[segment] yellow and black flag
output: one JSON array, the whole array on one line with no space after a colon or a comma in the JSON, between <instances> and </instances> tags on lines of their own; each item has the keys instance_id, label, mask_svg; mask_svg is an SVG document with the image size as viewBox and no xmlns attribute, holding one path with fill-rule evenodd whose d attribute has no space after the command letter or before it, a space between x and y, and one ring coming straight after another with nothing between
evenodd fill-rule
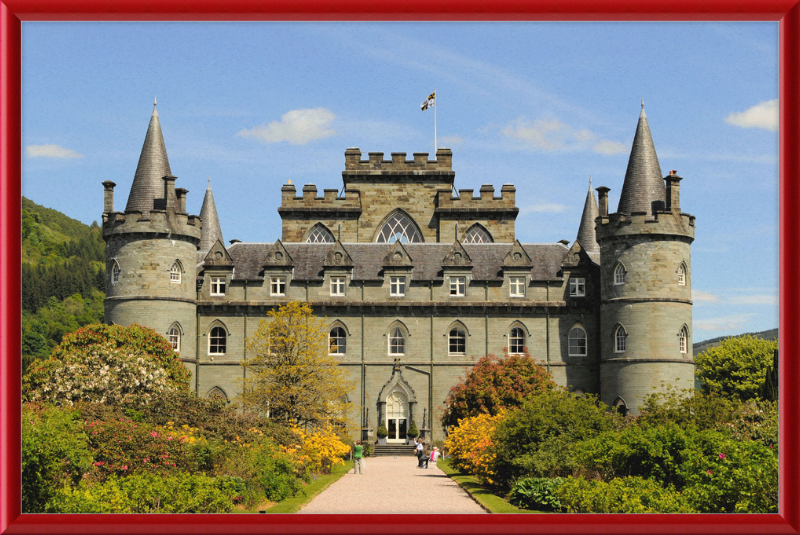
<instances>
[{"instance_id":1,"label":"yellow and black flag","mask_svg":"<svg viewBox=\"0 0 800 535\"><path fill-rule=\"evenodd\" d=\"M435 90L421 105L421 110L424 111L430 107L431 106L435 105Z\"/></svg>"}]
</instances>

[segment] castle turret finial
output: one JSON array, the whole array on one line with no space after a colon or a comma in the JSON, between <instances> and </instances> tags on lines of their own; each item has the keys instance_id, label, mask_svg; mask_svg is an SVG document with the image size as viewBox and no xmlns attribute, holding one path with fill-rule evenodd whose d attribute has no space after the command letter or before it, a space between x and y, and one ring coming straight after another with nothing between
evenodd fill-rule
<instances>
[{"instance_id":1,"label":"castle turret finial","mask_svg":"<svg viewBox=\"0 0 800 535\"><path fill-rule=\"evenodd\" d=\"M208 177L208 182L207 189L210 189L211 185L210 187L210 173Z\"/></svg>"},{"instance_id":2,"label":"castle turret finial","mask_svg":"<svg viewBox=\"0 0 800 535\"><path fill-rule=\"evenodd\" d=\"M125 210L147 212L166 209L166 200L164 196L164 187L163 176L172 176L161 129L159 116L155 107L155 98L154 107L147 131Z\"/></svg>"},{"instance_id":3,"label":"castle turret finial","mask_svg":"<svg viewBox=\"0 0 800 535\"><path fill-rule=\"evenodd\" d=\"M157 105L157 99L154 95L154 107L158 106Z\"/></svg>"},{"instance_id":4,"label":"castle turret finial","mask_svg":"<svg viewBox=\"0 0 800 535\"><path fill-rule=\"evenodd\" d=\"M643 111L644 108L644 100L643 95L641 101L641 107Z\"/></svg>"},{"instance_id":5,"label":"castle turret finial","mask_svg":"<svg viewBox=\"0 0 800 535\"><path fill-rule=\"evenodd\" d=\"M635 212L647 212L650 216L657 210L664 210L666 195L663 177L649 127L647 116L642 108L639 118L619 202L618 212L630 213Z\"/></svg>"}]
</instances>

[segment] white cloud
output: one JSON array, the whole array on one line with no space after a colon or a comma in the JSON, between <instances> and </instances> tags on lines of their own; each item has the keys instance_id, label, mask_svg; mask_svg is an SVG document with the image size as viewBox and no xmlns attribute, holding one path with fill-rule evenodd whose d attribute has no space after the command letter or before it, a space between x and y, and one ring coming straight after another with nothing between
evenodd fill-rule
<instances>
[{"instance_id":1,"label":"white cloud","mask_svg":"<svg viewBox=\"0 0 800 535\"><path fill-rule=\"evenodd\" d=\"M565 205L553 203L539 203L535 204L526 206L520 208L519 215L525 215L533 213L558 213L562 212L566 209Z\"/></svg>"},{"instance_id":2,"label":"white cloud","mask_svg":"<svg viewBox=\"0 0 800 535\"><path fill-rule=\"evenodd\" d=\"M736 304L761 305L770 305L779 306L779 298L777 295L767 294L759 294L757 295L750 295L733 297L730 301Z\"/></svg>"},{"instance_id":3,"label":"white cloud","mask_svg":"<svg viewBox=\"0 0 800 535\"><path fill-rule=\"evenodd\" d=\"M463 144L463 138L457 135L453 135L449 136L444 136L440 140L444 147L451 146L459 146Z\"/></svg>"},{"instance_id":4,"label":"white cloud","mask_svg":"<svg viewBox=\"0 0 800 535\"><path fill-rule=\"evenodd\" d=\"M303 145L315 140L335 135L336 131L327 127L335 118L334 113L324 108L313 108L292 110L282 115L280 121L273 121L266 125L258 126L240 131L238 135L244 137L257 139L266 143L276 143L285 141L295 145Z\"/></svg>"},{"instance_id":5,"label":"white cloud","mask_svg":"<svg viewBox=\"0 0 800 535\"><path fill-rule=\"evenodd\" d=\"M726 123L745 128L759 128L773 131L777 131L779 123L779 118L778 114L779 108L779 102L777 98L769 101L764 101L742 112L732 112L725 120Z\"/></svg>"},{"instance_id":6,"label":"white cloud","mask_svg":"<svg viewBox=\"0 0 800 535\"><path fill-rule=\"evenodd\" d=\"M734 315L702 320L695 319L693 322L694 329L699 330L707 330L716 331L741 329L742 327L754 314L740 314L738 315Z\"/></svg>"},{"instance_id":7,"label":"white cloud","mask_svg":"<svg viewBox=\"0 0 800 535\"><path fill-rule=\"evenodd\" d=\"M603 139L587 129L576 130L570 126L556 119L537 119L532 123L521 117L515 121L502 128L502 133L506 136L517 140L534 151L555 152L593 151L601 154L610 155L625 152L626 148L622 143Z\"/></svg>"},{"instance_id":8,"label":"white cloud","mask_svg":"<svg viewBox=\"0 0 800 535\"><path fill-rule=\"evenodd\" d=\"M56 158L66 159L67 158L81 158L84 156L72 150L53 144L49 144L47 145L30 145L26 146L26 150L27 156L33 158L37 157Z\"/></svg>"},{"instance_id":9,"label":"white cloud","mask_svg":"<svg viewBox=\"0 0 800 535\"><path fill-rule=\"evenodd\" d=\"M695 302L718 302L721 300L717 296L709 292L704 291L696 289L692 289L692 300Z\"/></svg>"}]
</instances>

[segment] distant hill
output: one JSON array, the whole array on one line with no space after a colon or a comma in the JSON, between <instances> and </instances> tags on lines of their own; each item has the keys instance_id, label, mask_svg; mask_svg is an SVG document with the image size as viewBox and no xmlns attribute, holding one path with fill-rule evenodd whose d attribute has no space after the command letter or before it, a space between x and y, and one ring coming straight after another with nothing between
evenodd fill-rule
<instances>
[{"instance_id":1,"label":"distant hill","mask_svg":"<svg viewBox=\"0 0 800 535\"><path fill-rule=\"evenodd\" d=\"M778 340L778 328L754 333L745 333L737 335L718 337L693 344L693 355L696 355L710 348L719 346L724 339L734 337L743 336L744 334L748 334L754 337L770 340Z\"/></svg>"}]
</instances>

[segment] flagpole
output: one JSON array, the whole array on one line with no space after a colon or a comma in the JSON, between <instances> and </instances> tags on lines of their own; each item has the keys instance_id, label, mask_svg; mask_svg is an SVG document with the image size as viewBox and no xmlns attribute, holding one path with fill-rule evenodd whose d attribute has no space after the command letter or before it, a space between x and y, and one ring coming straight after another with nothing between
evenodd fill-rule
<instances>
[{"instance_id":1,"label":"flagpole","mask_svg":"<svg viewBox=\"0 0 800 535\"><path fill-rule=\"evenodd\" d=\"M435 141L434 160L436 160L436 154L438 149L436 124L437 102L436 94L436 90L434 90L434 116L435 118L434 125Z\"/></svg>"}]
</instances>

